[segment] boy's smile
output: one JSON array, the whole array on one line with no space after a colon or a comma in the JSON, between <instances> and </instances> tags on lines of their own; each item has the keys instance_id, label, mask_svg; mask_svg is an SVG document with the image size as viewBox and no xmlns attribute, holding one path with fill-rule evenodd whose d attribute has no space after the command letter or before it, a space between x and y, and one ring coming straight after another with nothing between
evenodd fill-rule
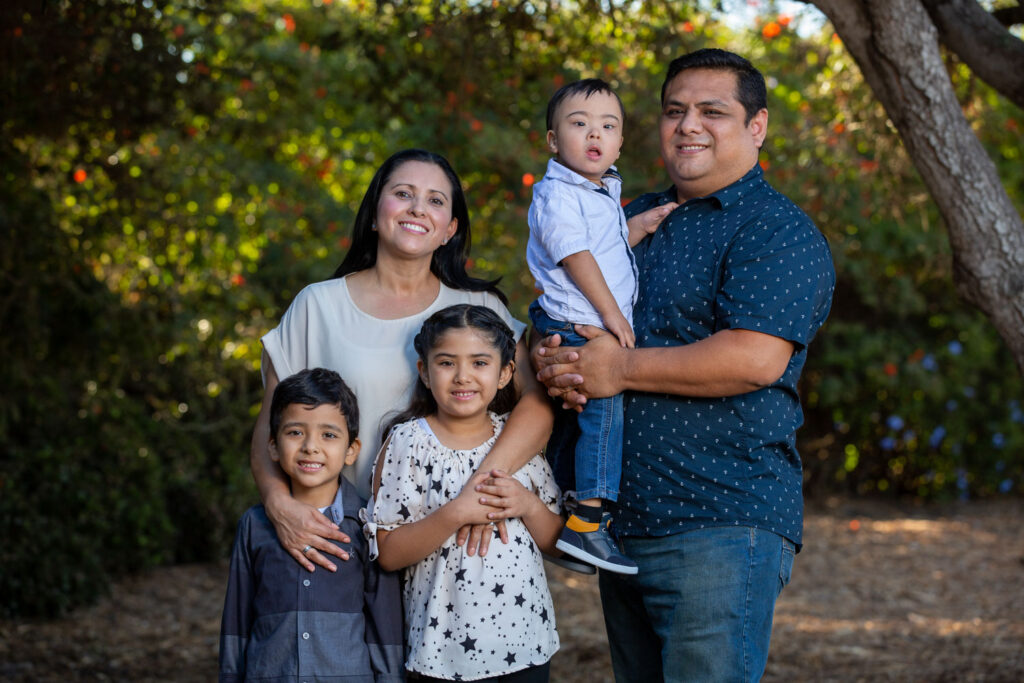
<instances>
[{"instance_id":1,"label":"boy's smile","mask_svg":"<svg viewBox=\"0 0 1024 683\"><path fill-rule=\"evenodd\" d=\"M602 184L601 178L618 158L623 140L622 135L622 111L618 100L612 93L596 92L588 96L579 94L568 97L559 105L554 121L554 129L548 131L547 138L549 148L563 165L598 185Z\"/></svg>"},{"instance_id":2,"label":"boy's smile","mask_svg":"<svg viewBox=\"0 0 1024 683\"><path fill-rule=\"evenodd\" d=\"M346 417L336 405L322 404L314 407L297 403L287 405L281 415L281 423L275 439L271 444L271 456L291 479L292 494L295 499L317 507L324 507L332 503L338 487L338 478L344 466L355 462L361 446L358 439L350 442Z\"/></svg>"}]
</instances>

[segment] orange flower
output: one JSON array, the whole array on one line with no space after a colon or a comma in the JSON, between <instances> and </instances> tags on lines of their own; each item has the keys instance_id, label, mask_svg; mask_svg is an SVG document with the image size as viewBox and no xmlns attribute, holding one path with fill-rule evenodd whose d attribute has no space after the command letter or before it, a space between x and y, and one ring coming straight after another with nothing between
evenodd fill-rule
<instances>
[{"instance_id":1,"label":"orange flower","mask_svg":"<svg viewBox=\"0 0 1024 683\"><path fill-rule=\"evenodd\" d=\"M760 159L759 164L763 171L767 171L771 163L766 160L761 160Z\"/></svg>"},{"instance_id":2,"label":"orange flower","mask_svg":"<svg viewBox=\"0 0 1024 683\"><path fill-rule=\"evenodd\" d=\"M891 362L887 362L884 367L884 371L886 375L890 376L894 376L898 373L898 369L896 365Z\"/></svg>"},{"instance_id":3,"label":"orange flower","mask_svg":"<svg viewBox=\"0 0 1024 683\"><path fill-rule=\"evenodd\" d=\"M73 173L73 178L76 183L80 183L84 182L87 178L87 172L83 169L79 168Z\"/></svg>"},{"instance_id":4,"label":"orange flower","mask_svg":"<svg viewBox=\"0 0 1024 683\"><path fill-rule=\"evenodd\" d=\"M792 18L787 15L782 15L777 19L777 23L781 26L784 27L788 26L791 22Z\"/></svg>"},{"instance_id":5,"label":"orange flower","mask_svg":"<svg viewBox=\"0 0 1024 683\"><path fill-rule=\"evenodd\" d=\"M522 183L525 187L529 187L533 185L535 181L535 176L531 173L524 173L522 177Z\"/></svg>"},{"instance_id":6,"label":"orange flower","mask_svg":"<svg viewBox=\"0 0 1024 683\"><path fill-rule=\"evenodd\" d=\"M294 33L296 26L294 18L291 14L284 14L282 18L284 23L285 29L288 33Z\"/></svg>"},{"instance_id":7,"label":"orange flower","mask_svg":"<svg viewBox=\"0 0 1024 683\"><path fill-rule=\"evenodd\" d=\"M686 20L682 26L682 30L687 33L692 33L694 30L694 26L692 22Z\"/></svg>"},{"instance_id":8,"label":"orange flower","mask_svg":"<svg viewBox=\"0 0 1024 683\"><path fill-rule=\"evenodd\" d=\"M833 131L837 134L842 134L845 130L845 123L840 122L833 125Z\"/></svg>"},{"instance_id":9,"label":"orange flower","mask_svg":"<svg viewBox=\"0 0 1024 683\"><path fill-rule=\"evenodd\" d=\"M765 39L769 40L779 35L782 29L779 24L773 21L766 24L762 29L762 34Z\"/></svg>"},{"instance_id":10,"label":"orange flower","mask_svg":"<svg viewBox=\"0 0 1024 683\"><path fill-rule=\"evenodd\" d=\"M471 121L470 125L471 129L475 132L480 132L483 128L483 123L478 120L474 118Z\"/></svg>"}]
</instances>

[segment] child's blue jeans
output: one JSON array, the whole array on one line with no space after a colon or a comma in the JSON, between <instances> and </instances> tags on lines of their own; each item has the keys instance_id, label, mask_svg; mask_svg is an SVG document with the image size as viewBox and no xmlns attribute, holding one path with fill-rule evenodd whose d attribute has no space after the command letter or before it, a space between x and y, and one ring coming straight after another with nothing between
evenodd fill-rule
<instances>
[{"instance_id":1,"label":"child's blue jeans","mask_svg":"<svg viewBox=\"0 0 1024 683\"><path fill-rule=\"evenodd\" d=\"M615 502L618 497L621 474L622 446L624 425L622 394L606 398L588 399L581 414L571 410L556 410L554 428L546 449L547 458L551 464L558 484L563 491L574 490L577 501L598 498ZM536 331L543 336L560 334L563 346L582 346L587 340L575 332L573 323L553 320L535 300L529 307L529 316Z\"/></svg>"}]
</instances>

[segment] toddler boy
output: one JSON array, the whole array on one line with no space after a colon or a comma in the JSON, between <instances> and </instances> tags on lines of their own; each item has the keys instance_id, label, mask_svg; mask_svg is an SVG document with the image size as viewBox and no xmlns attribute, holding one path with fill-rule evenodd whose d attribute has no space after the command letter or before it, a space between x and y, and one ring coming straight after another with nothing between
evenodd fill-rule
<instances>
[{"instance_id":1,"label":"toddler boy","mask_svg":"<svg viewBox=\"0 0 1024 683\"><path fill-rule=\"evenodd\" d=\"M369 559L358 511L365 505L352 485L340 475L343 466L354 462L359 452L357 402L352 392L335 371L320 368L304 370L281 381L273 393L270 417L270 454L290 479L293 498L319 508L352 539L348 561L339 563L338 572L306 572L280 544L262 504L248 509L239 523L232 555L220 637L220 682L254 679L279 681L340 680L365 683L404 681L401 603L397 574L381 572Z\"/></svg>"},{"instance_id":2,"label":"toddler boy","mask_svg":"<svg viewBox=\"0 0 1024 683\"><path fill-rule=\"evenodd\" d=\"M638 285L626 220L620 203L621 179L613 164L620 154L625 113L620 100L608 84L600 79L587 79L565 85L554 94L547 107L547 144L555 158L549 160L544 178L535 185L528 217L530 232L527 250L528 264L542 295L528 309L535 329L542 335L560 334L563 346L581 346L587 340L575 332L574 324L596 325L614 334L623 347L633 348L635 341L630 319ZM635 574L638 566L619 552L607 529L611 519L604 503L617 500L621 470L623 423L622 395L589 400L581 414L560 410L547 451L563 489L574 489L577 504L561 533L556 546L565 553L603 569L624 574ZM569 451L578 432L572 460ZM574 469L574 478L566 475Z\"/></svg>"}]
</instances>

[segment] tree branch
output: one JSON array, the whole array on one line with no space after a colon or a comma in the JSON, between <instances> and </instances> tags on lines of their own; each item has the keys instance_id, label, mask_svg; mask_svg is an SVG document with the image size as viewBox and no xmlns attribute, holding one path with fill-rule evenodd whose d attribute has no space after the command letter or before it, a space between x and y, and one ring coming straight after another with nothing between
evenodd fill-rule
<instances>
[{"instance_id":1,"label":"tree branch","mask_svg":"<svg viewBox=\"0 0 1024 683\"><path fill-rule=\"evenodd\" d=\"M1024 6L1018 6L1014 7L1009 7L993 10L992 15L999 23L1008 28L1015 25L1024 24Z\"/></svg>"},{"instance_id":2,"label":"tree branch","mask_svg":"<svg viewBox=\"0 0 1024 683\"><path fill-rule=\"evenodd\" d=\"M1024 70L1009 65L1024 65L1024 42L1013 35L993 15L989 13L975 0L921 0L939 33L941 42L960 57L970 70L1018 106L1024 109Z\"/></svg>"}]
</instances>

